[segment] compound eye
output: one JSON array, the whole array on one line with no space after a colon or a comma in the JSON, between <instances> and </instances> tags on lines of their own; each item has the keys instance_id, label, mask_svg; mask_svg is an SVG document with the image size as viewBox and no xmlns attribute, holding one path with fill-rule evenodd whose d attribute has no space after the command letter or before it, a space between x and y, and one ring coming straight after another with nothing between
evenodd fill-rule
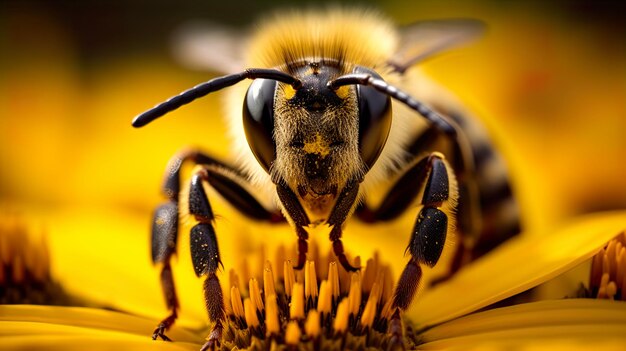
<instances>
[{"instance_id":1,"label":"compound eye","mask_svg":"<svg viewBox=\"0 0 626 351\"><path fill-rule=\"evenodd\" d=\"M248 89L244 102L243 109L243 125L247 141L253 153L257 160L268 173L271 165L276 157L276 145L273 138L274 126L274 100L277 84L276 80L264 79L255 79Z\"/></svg>"},{"instance_id":2,"label":"compound eye","mask_svg":"<svg viewBox=\"0 0 626 351\"><path fill-rule=\"evenodd\" d=\"M371 87L357 84L356 88L359 107L359 149L362 160L370 169L379 156L385 144L390 130L392 117L391 100L387 95L378 91ZM354 73L364 73L369 74L374 78L382 80L381 76L372 70L358 65L354 70Z\"/></svg>"}]
</instances>

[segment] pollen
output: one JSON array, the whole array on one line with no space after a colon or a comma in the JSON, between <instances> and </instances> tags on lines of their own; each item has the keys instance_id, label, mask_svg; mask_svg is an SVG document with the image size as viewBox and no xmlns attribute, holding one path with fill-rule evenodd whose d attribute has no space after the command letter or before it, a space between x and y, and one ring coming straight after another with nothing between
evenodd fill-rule
<instances>
[{"instance_id":1,"label":"pollen","mask_svg":"<svg viewBox=\"0 0 626 351\"><path fill-rule=\"evenodd\" d=\"M227 348L250 349L329 350L346 349L386 349L392 336L386 332L390 319L396 309L392 307L393 283L390 267L381 261L378 254L368 260L362 271L349 273L339 267L333 254L322 255L313 243L307 260L301 272L294 270L292 262L284 259L286 255L284 248L275 256L283 260L282 274L275 274L271 263L266 261L259 278L263 279L262 283L255 277L242 275L248 282L248 291L240 291L238 274L231 271L230 278L229 321L223 342ZM361 265L358 257L349 261L356 265Z\"/></svg>"},{"instance_id":2,"label":"pollen","mask_svg":"<svg viewBox=\"0 0 626 351\"><path fill-rule=\"evenodd\" d=\"M296 90L290 85L286 84L282 84L283 88L284 97L288 100L291 99L295 96L296 92Z\"/></svg>"},{"instance_id":3,"label":"pollen","mask_svg":"<svg viewBox=\"0 0 626 351\"><path fill-rule=\"evenodd\" d=\"M304 152L311 154L311 153L320 155L322 157L326 157L330 152L330 148L328 142L323 139L320 133L316 133L315 138L311 141L305 142L303 148Z\"/></svg>"},{"instance_id":4,"label":"pollen","mask_svg":"<svg viewBox=\"0 0 626 351\"><path fill-rule=\"evenodd\" d=\"M590 297L601 299L609 299L626 301L626 232L623 232L612 240L594 256L591 269L589 287L587 294Z\"/></svg>"}]
</instances>

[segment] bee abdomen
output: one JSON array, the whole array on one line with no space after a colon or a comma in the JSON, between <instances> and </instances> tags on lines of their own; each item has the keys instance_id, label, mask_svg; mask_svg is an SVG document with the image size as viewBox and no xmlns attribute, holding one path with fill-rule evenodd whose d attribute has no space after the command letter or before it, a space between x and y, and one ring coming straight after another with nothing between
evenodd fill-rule
<instances>
[{"instance_id":1,"label":"bee abdomen","mask_svg":"<svg viewBox=\"0 0 626 351\"><path fill-rule=\"evenodd\" d=\"M494 147L485 129L479 121L471 117L456 113L449 115L461 128L470 143L469 147L473 156L473 175L459 175L459 185L461 189L461 205L459 212L459 228L462 233L470 236L466 242L470 243L468 248L471 260L476 259L520 232L520 213L505 161L501 155ZM464 201L477 207L473 211L462 205ZM475 220L477 215L479 222Z\"/></svg>"}]
</instances>

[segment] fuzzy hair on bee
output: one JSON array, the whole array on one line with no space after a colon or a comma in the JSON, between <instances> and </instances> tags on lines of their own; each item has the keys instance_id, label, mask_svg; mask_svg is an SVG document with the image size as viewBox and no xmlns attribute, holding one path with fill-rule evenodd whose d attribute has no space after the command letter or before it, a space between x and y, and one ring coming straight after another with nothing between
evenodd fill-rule
<instances>
[{"instance_id":1,"label":"fuzzy hair on bee","mask_svg":"<svg viewBox=\"0 0 626 351\"><path fill-rule=\"evenodd\" d=\"M399 311L407 309L416 293L422 277L422 266L433 267L439 260L444 247L456 233L459 237L450 270L454 271L519 232L519 215L504 162L492 145L485 128L446 90L427 78L415 65L443 51L468 42L483 33L483 24L473 20L428 20L399 28L377 12L357 9L333 8L324 10L280 12L262 21L247 40L234 33L229 42L221 29L219 37L196 27L181 37L178 46L194 63L225 74L185 91L136 117L132 125L138 128L204 95L224 89L224 112L233 140L236 162L222 162L198 150L186 150L174 156L168 167L163 189L168 200L155 211L152 232L153 262L163 264L161 279L171 314L158 325L152 337L167 339L165 332L177 318L178 305L169 260L175 251L179 216L185 213L195 225L191 230L191 255L197 276L206 276L204 290L209 318L215 323L204 348L218 346L225 321L224 302L216 271L221 262L213 222L215 218L207 195L209 186L248 218L272 223L289 222L296 235L298 254L296 269L302 269L306 261L308 228L327 224L334 254L345 271L359 270L347 260L341 239L343 228L350 217L368 223L391 221L407 211L416 211L415 226L407 231L409 260L396 285L392 307ZM197 164L186 191L181 192L180 167L185 161ZM214 41L221 50L198 49ZM376 200L372 193L383 193Z\"/></svg>"},{"instance_id":2,"label":"fuzzy hair on bee","mask_svg":"<svg viewBox=\"0 0 626 351\"><path fill-rule=\"evenodd\" d=\"M262 22L249 42L250 50L243 67L279 67L291 73L297 68L293 64L305 61L331 61L338 66L334 76L350 73L357 65L374 69L384 77L394 75L386 63L396 50L398 38L393 26L376 12L363 10L332 9L318 12L281 12ZM242 97L247 88L243 85L226 92L227 97L225 109L233 139L237 147L238 157L252 177L254 183L259 184L262 188L271 181L269 174L263 170L251 152L246 140L239 109L233 107L241 105ZM369 180L373 175L384 176L383 171L404 158L400 146L408 136L403 133L405 122L400 118L392 129L387 151L365 178ZM326 118L341 121L345 127L336 129L353 135L345 135L342 139L353 142L348 145L354 156L357 152L354 143L358 140L356 128L344 125L350 123L356 127L356 121L345 118L334 118L328 114ZM349 157L336 167L341 173L362 174L366 172L357 162L358 157ZM347 110L353 111L357 108L354 94L347 86L341 88L346 100L342 108L330 112L335 115ZM289 179L301 178L290 162L279 158L273 170L282 173L295 172ZM279 85L276 96L278 106L285 106L282 98L293 95L293 89L288 85ZM279 123L279 129L286 131L295 130L290 124L297 123L298 118L284 118ZM318 145L330 145L326 140L319 140ZM278 114L292 114L298 111L283 111ZM308 138L318 138L314 132ZM274 137L283 137L277 132Z\"/></svg>"}]
</instances>

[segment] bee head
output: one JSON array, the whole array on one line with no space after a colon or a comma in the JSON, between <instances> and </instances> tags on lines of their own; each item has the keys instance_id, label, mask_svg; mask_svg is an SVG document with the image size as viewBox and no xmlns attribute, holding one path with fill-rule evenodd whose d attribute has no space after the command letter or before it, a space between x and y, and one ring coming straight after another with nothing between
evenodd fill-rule
<instances>
[{"instance_id":1,"label":"bee head","mask_svg":"<svg viewBox=\"0 0 626 351\"><path fill-rule=\"evenodd\" d=\"M291 72L302 84L296 89L291 85L265 79L257 79L250 86L245 97L243 109L243 121L247 139L253 153L266 171L279 172L282 178L290 178L289 174L294 173L293 168L301 168L303 173L296 176L314 179L323 179L326 184L334 177L327 171L335 168L339 173L353 175L364 172L372 166L380 154L385 144L391 124L391 104L389 96L367 86L343 86L334 89L329 83L340 75L340 68L332 63L320 62L307 62L291 68ZM383 79L372 70L357 66L353 73L369 74L379 79ZM300 160L296 166L293 160Z\"/></svg>"}]
</instances>

